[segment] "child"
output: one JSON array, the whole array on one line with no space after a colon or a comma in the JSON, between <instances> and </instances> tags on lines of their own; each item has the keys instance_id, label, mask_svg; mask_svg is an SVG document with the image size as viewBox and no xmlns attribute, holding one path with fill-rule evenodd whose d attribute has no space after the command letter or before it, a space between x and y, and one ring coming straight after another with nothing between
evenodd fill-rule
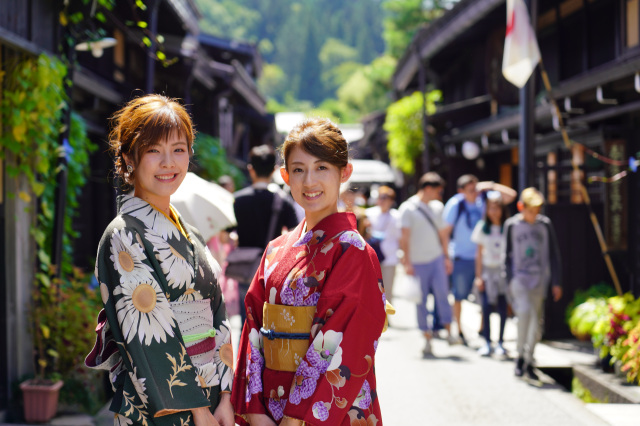
<instances>
[{"instance_id":1,"label":"child","mask_svg":"<svg viewBox=\"0 0 640 426\"><path fill-rule=\"evenodd\" d=\"M544 199L540 191L534 188L527 188L522 191L518 205L519 213L505 222L504 266L512 297L513 308L518 318L517 343L518 356L515 371L516 377L522 377L526 371L528 379L538 382L538 377L533 369L533 357L535 345L540 340L544 301L546 297L549 283L551 282L554 301L558 301L562 297L560 255L554 230L548 217L540 214Z\"/></svg>"},{"instance_id":2,"label":"child","mask_svg":"<svg viewBox=\"0 0 640 426\"><path fill-rule=\"evenodd\" d=\"M477 351L482 356L490 356L493 350L491 345L490 316L492 309L496 308L500 316L500 327L498 343L494 353L499 356L504 356L506 352L503 346L503 339L504 329L507 317L506 281L502 273L502 257L504 223L508 214L500 193L496 191L489 191L487 194L486 209L484 217L475 227L471 236L471 241L477 244L477 250L475 264L475 275L474 284L478 289L482 306L483 329L482 333L487 343Z\"/></svg>"}]
</instances>

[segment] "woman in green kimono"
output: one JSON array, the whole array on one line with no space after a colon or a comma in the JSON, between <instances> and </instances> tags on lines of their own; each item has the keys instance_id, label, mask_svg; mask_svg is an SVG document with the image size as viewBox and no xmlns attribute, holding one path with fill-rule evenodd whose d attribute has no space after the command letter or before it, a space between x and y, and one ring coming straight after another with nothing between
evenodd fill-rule
<instances>
[{"instance_id":1,"label":"woman in green kimono","mask_svg":"<svg viewBox=\"0 0 640 426\"><path fill-rule=\"evenodd\" d=\"M184 222L170 203L170 196L178 189L188 170L194 136L191 119L185 109L174 100L158 95L149 95L132 100L114 116L110 144L115 157L115 173L134 193L118 198L118 215L105 230L98 249L95 274L99 282L104 308L99 314L96 345L85 361L89 367L108 370L115 394L110 409L115 412L115 425L235 425L230 398L233 358L229 324L218 279L221 270L197 230Z\"/></svg>"}]
</instances>

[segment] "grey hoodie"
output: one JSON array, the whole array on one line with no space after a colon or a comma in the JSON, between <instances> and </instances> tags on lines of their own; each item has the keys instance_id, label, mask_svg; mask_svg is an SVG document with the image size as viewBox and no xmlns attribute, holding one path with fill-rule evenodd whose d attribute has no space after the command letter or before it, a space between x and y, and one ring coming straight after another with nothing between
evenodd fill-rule
<instances>
[{"instance_id":1,"label":"grey hoodie","mask_svg":"<svg viewBox=\"0 0 640 426\"><path fill-rule=\"evenodd\" d=\"M560 286L562 277L560 254L555 233L549 218L539 214L533 224L524 221L522 214L518 214L505 221L504 239L503 266L505 275L508 283L514 278L527 287L531 289L541 284L546 286L550 281L553 286Z\"/></svg>"}]
</instances>

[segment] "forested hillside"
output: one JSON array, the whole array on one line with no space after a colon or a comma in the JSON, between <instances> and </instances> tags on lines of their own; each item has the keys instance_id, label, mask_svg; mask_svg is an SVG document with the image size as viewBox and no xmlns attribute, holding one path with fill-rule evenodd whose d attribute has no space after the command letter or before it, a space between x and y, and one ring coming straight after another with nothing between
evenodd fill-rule
<instances>
[{"instance_id":1,"label":"forested hillside","mask_svg":"<svg viewBox=\"0 0 640 426\"><path fill-rule=\"evenodd\" d=\"M239 39L257 44L266 63L280 67L266 66L265 77L282 86L270 88L268 95L283 103L286 96L301 100L307 100L317 105L326 98L335 97L335 91L350 75L357 66L367 64L383 53L385 45L382 36L382 8L379 0L208 0L196 0L204 16L201 25L203 31L222 37Z\"/></svg>"},{"instance_id":2,"label":"forested hillside","mask_svg":"<svg viewBox=\"0 0 640 426\"><path fill-rule=\"evenodd\" d=\"M343 121L354 121L366 113L385 108L389 104L390 80L396 63L418 28L436 17L456 0L195 0L204 16L200 23L203 31L220 37L256 43L265 62L259 84L262 91L270 100L268 107L274 112L281 110L306 110L319 107Z\"/></svg>"}]
</instances>

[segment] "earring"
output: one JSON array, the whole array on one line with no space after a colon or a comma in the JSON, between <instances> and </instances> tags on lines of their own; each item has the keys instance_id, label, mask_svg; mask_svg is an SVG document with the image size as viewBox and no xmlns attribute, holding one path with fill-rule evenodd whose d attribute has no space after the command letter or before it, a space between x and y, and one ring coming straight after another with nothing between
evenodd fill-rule
<instances>
[{"instance_id":1,"label":"earring","mask_svg":"<svg viewBox=\"0 0 640 426\"><path fill-rule=\"evenodd\" d=\"M132 173L134 169L133 168L129 163L126 167L128 173Z\"/></svg>"}]
</instances>

